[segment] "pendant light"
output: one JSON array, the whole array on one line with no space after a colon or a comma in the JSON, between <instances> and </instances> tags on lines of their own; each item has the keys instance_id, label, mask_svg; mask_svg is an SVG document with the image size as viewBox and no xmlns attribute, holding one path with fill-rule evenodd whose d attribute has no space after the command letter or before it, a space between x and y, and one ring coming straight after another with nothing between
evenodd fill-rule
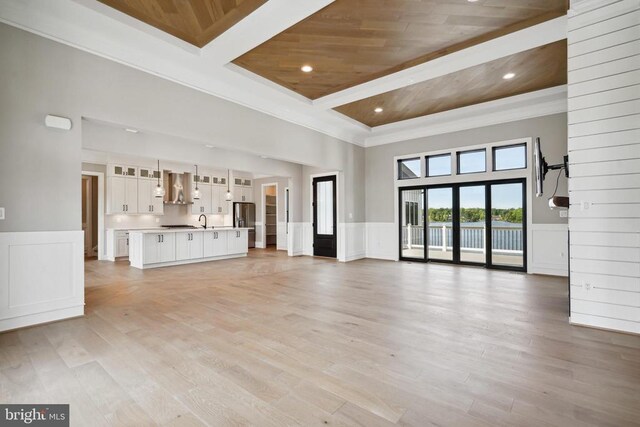
<instances>
[{"instance_id":1,"label":"pendant light","mask_svg":"<svg viewBox=\"0 0 640 427\"><path fill-rule=\"evenodd\" d=\"M195 200L199 200L200 198L200 191L198 187L198 183L200 179L200 178L198 174L198 167L199 166L195 165L196 169L195 180L195 189L193 193L193 199Z\"/></svg>"},{"instance_id":2,"label":"pendant light","mask_svg":"<svg viewBox=\"0 0 640 427\"><path fill-rule=\"evenodd\" d=\"M155 189L154 190L154 196L157 198L163 198L165 194L165 189L162 187L160 179L161 175L159 161L158 159L157 168L157 177L158 175L157 181L157 185Z\"/></svg>"},{"instance_id":3,"label":"pendant light","mask_svg":"<svg viewBox=\"0 0 640 427\"><path fill-rule=\"evenodd\" d=\"M231 201L233 198L232 194L230 191L230 171L228 168L228 176L227 181L228 187L227 192L225 198L226 201Z\"/></svg>"}]
</instances>

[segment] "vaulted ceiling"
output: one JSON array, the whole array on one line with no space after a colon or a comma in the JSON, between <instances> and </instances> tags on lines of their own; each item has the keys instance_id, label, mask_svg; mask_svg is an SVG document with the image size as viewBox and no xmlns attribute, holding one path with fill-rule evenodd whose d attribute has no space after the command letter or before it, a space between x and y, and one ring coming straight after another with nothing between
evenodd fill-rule
<instances>
[{"instance_id":1,"label":"vaulted ceiling","mask_svg":"<svg viewBox=\"0 0 640 427\"><path fill-rule=\"evenodd\" d=\"M361 145L384 143L451 130L448 120L460 127L531 117L539 111L547 114L566 110L567 52L566 41L568 0L59 0L41 3L37 0L3 0L0 4L0 20L33 31L197 89ZM300 69L306 65L313 69L308 73ZM502 78L509 73L515 75L510 79Z\"/></svg>"}]
</instances>

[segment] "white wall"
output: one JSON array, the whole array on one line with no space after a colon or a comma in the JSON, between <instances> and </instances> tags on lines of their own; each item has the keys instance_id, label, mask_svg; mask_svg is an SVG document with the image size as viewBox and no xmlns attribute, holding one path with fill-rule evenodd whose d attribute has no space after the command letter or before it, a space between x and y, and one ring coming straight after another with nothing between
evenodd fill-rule
<instances>
[{"instance_id":1,"label":"white wall","mask_svg":"<svg viewBox=\"0 0 640 427\"><path fill-rule=\"evenodd\" d=\"M574 12L569 18L568 54L569 84L569 141L570 171L569 187L571 203L569 225L571 232L571 323L579 324L631 332L640 333L640 159L640 18L640 4L637 0L609 1L573 3Z\"/></svg>"}]
</instances>

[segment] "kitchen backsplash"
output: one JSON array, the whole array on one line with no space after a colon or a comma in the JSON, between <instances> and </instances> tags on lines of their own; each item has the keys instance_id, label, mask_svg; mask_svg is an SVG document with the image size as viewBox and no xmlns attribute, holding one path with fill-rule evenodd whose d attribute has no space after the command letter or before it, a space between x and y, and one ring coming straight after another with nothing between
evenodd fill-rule
<instances>
[{"instance_id":1,"label":"kitchen backsplash","mask_svg":"<svg viewBox=\"0 0 640 427\"><path fill-rule=\"evenodd\" d=\"M163 225L174 225L178 224L199 225L198 220L199 215L192 215L190 211L191 206L186 206L164 205L164 215L122 215L118 214L112 215L105 215L105 229L114 228L150 228L159 227ZM233 221L232 215L207 215L207 225L220 226L233 226Z\"/></svg>"}]
</instances>

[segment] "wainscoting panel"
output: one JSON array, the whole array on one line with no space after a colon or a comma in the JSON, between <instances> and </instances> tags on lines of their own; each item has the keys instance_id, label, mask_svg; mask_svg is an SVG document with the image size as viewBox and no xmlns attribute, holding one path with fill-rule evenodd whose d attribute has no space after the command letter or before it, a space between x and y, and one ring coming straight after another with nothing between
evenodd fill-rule
<instances>
[{"instance_id":1,"label":"wainscoting panel","mask_svg":"<svg viewBox=\"0 0 640 427\"><path fill-rule=\"evenodd\" d=\"M256 235L255 233L256 239L256 240L255 244L256 248L265 248L265 240L263 237L263 223L261 222L256 222L255 225Z\"/></svg>"},{"instance_id":2,"label":"wainscoting panel","mask_svg":"<svg viewBox=\"0 0 640 427\"><path fill-rule=\"evenodd\" d=\"M568 226L565 224L533 224L532 226L531 265L528 267L529 273L561 276L568 277Z\"/></svg>"},{"instance_id":3,"label":"wainscoting panel","mask_svg":"<svg viewBox=\"0 0 640 427\"><path fill-rule=\"evenodd\" d=\"M288 256L297 256L306 255L305 250L305 231L307 228L304 223L299 223L289 222L289 234L287 235L288 245L287 243Z\"/></svg>"},{"instance_id":4,"label":"wainscoting panel","mask_svg":"<svg viewBox=\"0 0 640 427\"><path fill-rule=\"evenodd\" d=\"M398 260L398 229L394 223L378 223L370 222L366 224L366 257L371 258L389 260Z\"/></svg>"},{"instance_id":5,"label":"wainscoting panel","mask_svg":"<svg viewBox=\"0 0 640 427\"><path fill-rule=\"evenodd\" d=\"M82 315L84 311L84 267L83 248L84 242L82 230L68 232L16 232L0 233L0 331L7 330L60 319Z\"/></svg>"},{"instance_id":6,"label":"wainscoting panel","mask_svg":"<svg viewBox=\"0 0 640 427\"><path fill-rule=\"evenodd\" d=\"M345 262L361 259L366 257L366 223L339 223L338 238L342 241L339 245L339 249L342 248L342 251L338 250L338 257L340 261Z\"/></svg>"},{"instance_id":7,"label":"wainscoting panel","mask_svg":"<svg viewBox=\"0 0 640 427\"><path fill-rule=\"evenodd\" d=\"M287 226L287 222L277 222L277 240L276 244L277 250L287 250L288 246Z\"/></svg>"}]
</instances>

